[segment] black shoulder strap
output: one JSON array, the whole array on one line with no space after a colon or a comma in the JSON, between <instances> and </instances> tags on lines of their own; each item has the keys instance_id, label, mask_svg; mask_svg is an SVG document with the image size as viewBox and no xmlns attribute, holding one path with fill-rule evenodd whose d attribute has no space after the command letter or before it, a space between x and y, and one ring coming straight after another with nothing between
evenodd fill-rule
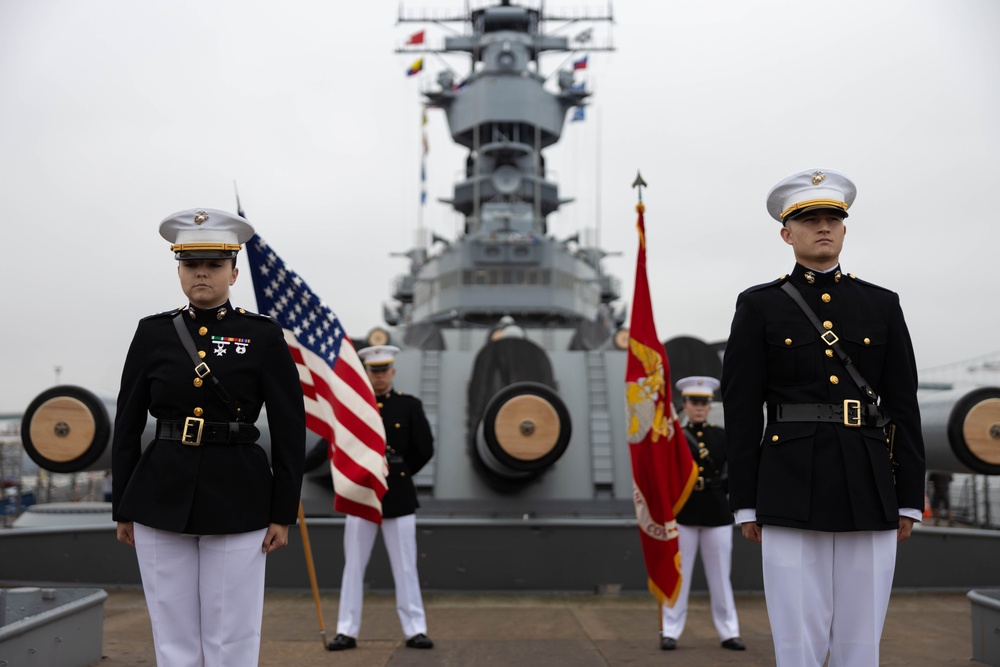
<instances>
[{"instance_id":1,"label":"black shoulder strap","mask_svg":"<svg viewBox=\"0 0 1000 667\"><path fill-rule=\"evenodd\" d=\"M787 280L781 287L795 302L800 308L820 334L820 338L834 351L845 367L853 381L859 389L872 403L878 405L879 397L860 374L849 357L838 344L839 338L830 330L826 330L813 311L807 304L798 289Z\"/></svg>"},{"instance_id":2,"label":"black shoulder strap","mask_svg":"<svg viewBox=\"0 0 1000 667\"><path fill-rule=\"evenodd\" d=\"M234 401L216 377L212 375L209 366L199 357L192 337L182 320L182 310L173 317L173 324L182 344L195 365L194 371L198 377L209 382L210 387L225 404L236 421L241 421L242 413L239 403Z\"/></svg>"},{"instance_id":3,"label":"black shoulder strap","mask_svg":"<svg viewBox=\"0 0 1000 667\"><path fill-rule=\"evenodd\" d=\"M691 450L693 456L697 458L699 449L697 441L690 431L686 427L682 427L683 432L689 445L689 449Z\"/></svg>"}]
</instances>

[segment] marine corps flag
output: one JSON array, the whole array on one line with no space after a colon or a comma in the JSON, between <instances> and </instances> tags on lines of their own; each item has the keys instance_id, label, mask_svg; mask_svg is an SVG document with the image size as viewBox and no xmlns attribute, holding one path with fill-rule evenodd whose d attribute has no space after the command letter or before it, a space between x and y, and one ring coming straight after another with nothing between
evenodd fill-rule
<instances>
[{"instance_id":1,"label":"marine corps flag","mask_svg":"<svg viewBox=\"0 0 1000 667\"><path fill-rule=\"evenodd\" d=\"M633 478L633 497L650 590L662 605L673 606L681 587L681 573L676 514L687 500L697 479L697 469L671 403L671 378L665 350L656 334L647 280L644 217L644 206L641 200L641 187L645 184L638 175L634 186L640 187L637 225L639 241L626 370L627 436L631 455Z\"/></svg>"}]
</instances>

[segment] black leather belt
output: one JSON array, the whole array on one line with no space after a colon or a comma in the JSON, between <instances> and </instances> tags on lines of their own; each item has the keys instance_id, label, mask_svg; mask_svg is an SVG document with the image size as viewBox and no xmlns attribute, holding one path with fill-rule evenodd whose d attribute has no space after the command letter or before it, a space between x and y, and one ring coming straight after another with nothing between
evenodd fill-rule
<instances>
[{"instance_id":1,"label":"black leather belt","mask_svg":"<svg viewBox=\"0 0 1000 667\"><path fill-rule=\"evenodd\" d=\"M260 435L259 430L252 424L247 424L236 422L207 422L200 418L188 417L183 421L157 420L155 438L163 440L173 440L189 446L199 446L203 444L247 444L256 442Z\"/></svg>"},{"instance_id":2,"label":"black leather belt","mask_svg":"<svg viewBox=\"0 0 1000 667\"><path fill-rule=\"evenodd\" d=\"M840 404L824 404L818 403L796 404L768 404L767 411L769 421L784 422L831 422L850 427L884 427L889 423L889 419L877 405L848 398Z\"/></svg>"}]
</instances>

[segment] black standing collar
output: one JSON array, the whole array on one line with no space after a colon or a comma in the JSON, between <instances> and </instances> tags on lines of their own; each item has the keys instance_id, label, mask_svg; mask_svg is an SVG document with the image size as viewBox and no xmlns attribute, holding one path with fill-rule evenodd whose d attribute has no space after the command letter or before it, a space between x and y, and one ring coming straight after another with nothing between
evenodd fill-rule
<instances>
[{"instance_id":1,"label":"black standing collar","mask_svg":"<svg viewBox=\"0 0 1000 667\"><path fill-rule=\"evenodd\" d=\"M840 282L846 278L846 274L843 274L839 264L831 271L824 273L819 271L806 268L797 262L790 276L790 280L797 285L805 285L820 288L826 288L834 285Z\"/></svg>"}]
</instances>

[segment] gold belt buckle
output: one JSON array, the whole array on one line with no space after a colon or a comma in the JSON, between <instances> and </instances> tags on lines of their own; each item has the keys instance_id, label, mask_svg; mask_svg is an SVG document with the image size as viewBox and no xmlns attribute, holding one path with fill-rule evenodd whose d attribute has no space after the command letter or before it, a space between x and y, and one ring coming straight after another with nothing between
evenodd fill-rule
<instances>
[{"instance_id":1,"label":"gold belt buckle","mask_svg":"<svg viewBox=\"0 0 1000 667\"><path fill-rule=\"evenodd\" d=\"M862 418L861 405L859 400L849 399L845 399L843 403L843 423L845 426L858 427L862 426Z\"/></svg>"},{"instance_id":2,"label":"gold belt buckle","mask_svg":"<svg viewBox=\"0 0 1000 667\"><path fill-rule=\"evenodd\" d=\"M196 446L200 446L204 424L204 419L196 417L187 417L184 422L184 428L180 442L185 445ZM191 433L192 429L196 431L192 437Z\"/></svg>"},{"instance_id":3,"label":"gold belt buckle","mask_svg":"<svg viewBox=\"0 0 1000 667\"><path fill-rule=\"evenodd\" d=\"M703 476L699 476L696 481L694 486L694 490L699 491L703 490L705 487L705 480Z\"/></svg>"}]
</instances>

